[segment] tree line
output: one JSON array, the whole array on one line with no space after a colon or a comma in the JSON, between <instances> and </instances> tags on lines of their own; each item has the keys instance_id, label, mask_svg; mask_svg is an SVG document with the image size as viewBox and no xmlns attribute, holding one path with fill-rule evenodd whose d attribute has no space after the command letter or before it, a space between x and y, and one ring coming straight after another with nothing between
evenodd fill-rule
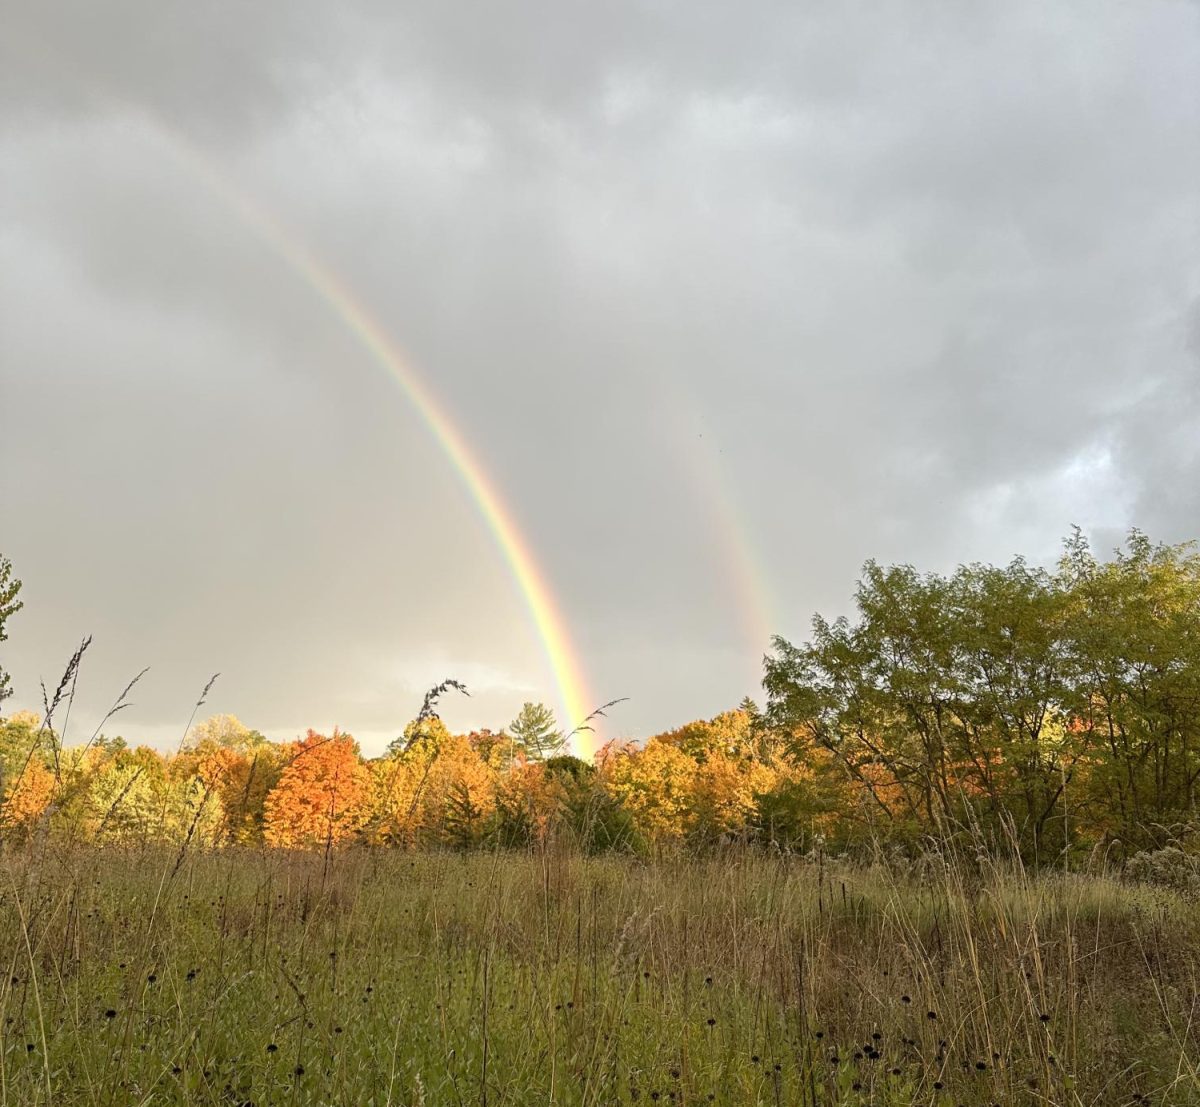
<instances>
[{"instance_id":1,"label":"tree line","mask_svg":"<svg viewBox=\"0 0 1200 1107\"><path fill-rule=\"evenodd\" d=\"M1078 531L1068 538L1056 567L971 565L945 575L868 562L857 588L854 618L814 619L811 637L798 645L777 637L764 661L764 706L747 699L737 708L640 741L609 741L590 764L563 753L564 736L547 707L529 703L506 728L452 735L428 703L382 756L365 760L352 737L336 732L275 744L228 715L195 726L173 756L98 736L82 747L64 747L46 720L22 711L0 721L0 833L11 840L41 833L90 840L163 840L321 848L353 844L517 847L562 836L589 850L703 847L740 839L792 850L917 849L928 840L982 842L1044 863L1066 861L1099 848L1121 854L1182 840L1195 828L1200 759L1200 559L1192 545L1155 544L1136 530L1111 558L1099 559ZM19 604L10 566L0 560L0 629Z\"/></svg>"}]
</instances>

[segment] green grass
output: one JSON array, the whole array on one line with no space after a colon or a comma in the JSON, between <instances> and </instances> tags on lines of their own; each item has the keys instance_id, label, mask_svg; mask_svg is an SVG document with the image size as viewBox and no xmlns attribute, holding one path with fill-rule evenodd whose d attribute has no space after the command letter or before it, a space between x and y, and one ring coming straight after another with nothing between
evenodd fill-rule
<instances>
[{"instance_id":1,"label":"green grass","mask_svg":"<svg viewBox=\"0 0 1200 1107\"><path fill-rule=\"evenodd\" d=\"M0 859L0 939L6 964L0 995L0 1101L4 1104L271 1104L781 1104L1200 1104L1200 905L1169 892L1118 884L1105 876L1033 876L997 866L945 867L935 858L898 872L741 853L701 860L588 859L553 851L534 856L353 852L329 857L249 851L186 855L110 848L57 855L51 847Z\"/></svg>"}]
</instances>

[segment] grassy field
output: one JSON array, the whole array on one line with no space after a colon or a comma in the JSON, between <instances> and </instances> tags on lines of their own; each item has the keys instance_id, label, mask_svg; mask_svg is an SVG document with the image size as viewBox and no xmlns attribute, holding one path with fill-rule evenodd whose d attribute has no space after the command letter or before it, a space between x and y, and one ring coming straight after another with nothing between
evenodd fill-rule
<instances>
[{"instance_id":1,"label":"grassy field","mask_svg":"<svg viewBox=\"0 0 1200 1107\"><path fill-rule=\"evenodd\" d=\"M329 857L252 852L186 855L109 849L58 855L49 849L0 858L4 957L0 1100L5 1104L338 1104L1076 1104L1200 1104L1200 905L1169 892L1080 875L1030 876L993 866L854 867L749 854L650 863L547 852L538 856L353 852Z\"/></svg>"}]
</instances>

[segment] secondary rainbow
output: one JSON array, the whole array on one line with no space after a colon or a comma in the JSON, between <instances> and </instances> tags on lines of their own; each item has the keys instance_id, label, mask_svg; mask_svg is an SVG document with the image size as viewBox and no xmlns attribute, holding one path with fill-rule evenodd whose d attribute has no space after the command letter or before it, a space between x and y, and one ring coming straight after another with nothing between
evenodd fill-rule
<instances>
[{"instance_id":1,"label":"secondary rainbow","mask_svg":"<svg viewBox=\"0 0 1200 1107\"><path fill-rule=\"evenodd\" d=\"M543 573L509 509L461 434L380 323L363 307L347 283L312 252L305 242L236 186L188 141L143 111L158 137L216 193L260 239L266 242L301 278L400 386L469 492L505 560L526 605L556 682L562 713L568 729L581 723L594 705L560 611ZM591 758L596 744L590 731L579 731L573 739L576 753Z\"/></svg>"},{"instance_id":2,"label":"secondary rainbow","mask_svg":"<svg viewBox=\"0 0 1200 1107\"><path fill-rule=\"evenodd\" d=\"M744 518L727 470L720 462L712 437L705 440L695 429L704 425L697 411L680 388L670 400L678 458L699 506L707 518L716 558L723 568L722 581L734 605L748 654L755 663L769 647L776 624L775 617L776 605L767 573L751 541L751 529Z\"/></svg>"}]
</instances>

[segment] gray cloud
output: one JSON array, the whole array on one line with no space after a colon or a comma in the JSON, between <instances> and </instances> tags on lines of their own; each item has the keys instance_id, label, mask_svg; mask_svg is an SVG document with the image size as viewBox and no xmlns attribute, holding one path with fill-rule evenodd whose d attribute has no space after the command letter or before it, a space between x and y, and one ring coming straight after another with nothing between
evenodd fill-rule
<instances>
[{"instance_id":1,"label":"gray cloud","mask_svg":"<svg viewBox=\"0 0 1200 1107\"><path fill-rule=\"evenodd\" d=\"M556 5L468 10L436 5L154 5L12 5L0 71L0 385L7 414L0 455L5 548L26 577L28 607L13 628L10 661L23 699L85 629L97 633L96 685L157 662L137 725L147 736L184 718L192 685L222 667L222 708L280 730L338 722L382 742L444 666L478 673L480 692L450 722L499 724L538 689L552 699L549 674L511 580L446 460L398 389L244 213L247 202L308 244L403 346L506 495L562 602L598 696L631 695L618 725L638 734L726 706L754 689L759 652L749 578L772 597L771 628L801 636L813 609L841 609L867 555L944 567L969 558L1049 557L1072 522L1107 537L1134 523L1171 539L1200 533L1196 480L1200 210L1200 13L1188 3L797 8L793 5Z\"/></svg>"}]
</instances>

